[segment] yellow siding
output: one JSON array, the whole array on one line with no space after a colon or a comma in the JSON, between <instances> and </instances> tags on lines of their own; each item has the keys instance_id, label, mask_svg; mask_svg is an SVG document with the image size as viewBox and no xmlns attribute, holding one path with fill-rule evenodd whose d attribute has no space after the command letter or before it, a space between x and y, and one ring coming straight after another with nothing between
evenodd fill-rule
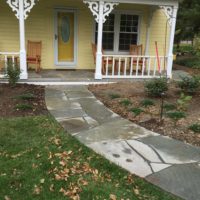
<instances>
[{"instance_id":1,"label":"yellow siding","mask_svg":"<svg viewBox=\"0 0 200 200\"><path fill-rule=\"evenodd\" d=\"M77 53L78 59L76 69L94 69L94 62L91 49L91 43L94 38L94 19L90 11L86 5L80 0L40 0L32 10L31 13L26 21L26 40L42 40L42 67L46 69L53 69L56 67L54 63L54 8L70 8L77 9L78 25L78 49ZM1 1L0 22L1 27L0 36L0 51L19 51L19 32L18 21L11 10L5 2L6 1ZM159 51L163 53L165 36L164 32L166 19L165 15L160 11L156 11L153 18L150 37L150 54L153 55L155 54L155 50L154 41L157 40L159 44ZM150 11L149 11L151 7L147 6L124 4L120 4L116 9L122 10L137 11L141 14L140 33L140 42L145 48L146 42L146 38L147 24ZM67 66L61 68L67 69Z\"/></svg>"}]
</instances>

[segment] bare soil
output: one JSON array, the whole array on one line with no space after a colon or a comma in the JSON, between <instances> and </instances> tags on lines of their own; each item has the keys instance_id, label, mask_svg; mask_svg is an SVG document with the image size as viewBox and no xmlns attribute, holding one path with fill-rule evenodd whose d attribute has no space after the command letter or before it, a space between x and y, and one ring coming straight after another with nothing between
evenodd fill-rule
<instances>
[{"instance_id":1,"label":"bare soil","mask_svg":"<svg viewBox=\"0 0 200 200\"><path fill-rule=\"evenodd\" d=\"M162 122L160 122L161 99L157 98L152 98L147 96L145 92L144 86L144 82L140 81L136 82L122 82L114 84L100 85L95 85L89 86L89 90L94 93L94 95L108 107L116 113L125 118L148 129L161 134L167 136L189 143L200 147L200 134L195 133L188 129L189 126L195 123L200 123L200 92L193 97L190 103L186 112L187 116L185 119L182 119L175 125L173 121L165 116ZM176 87L175 83L171 83L169 90L165 98L165 103L170 103L176 105L177 100L180 96L181 91ZM145 99L152 99L156 105L145 108L141 106L141 101ZM141 108L144 112L137 116L132 112L130 110L133 108ZM125 99L131 100L131 105L125 106L120 103ZM118 94L119 98L113 98L113 93L114 95Z\"/></svg>"},{"instance_id":2,"label":"bare soil","mask_svg":"<svg viewBox=\"0 0 200 200\"><path fill-rule=\"evenodd\" d=\"M45 91L43 86L37 86L25 84L19 84L15 86L17 87L12 87L8 84L0 84L0 117L6 117L4 118L13 117L36 116L37 115L47 114L48 113L45 102ZM25 99L20 98L21 95L25 95L26 94L32 94L34 98L28 99L23 100ZM23 104L30 106L30 108L24 108L19 109L15 107L17 106L22 105L25 105Z\"/></svg>"}]
</instances>

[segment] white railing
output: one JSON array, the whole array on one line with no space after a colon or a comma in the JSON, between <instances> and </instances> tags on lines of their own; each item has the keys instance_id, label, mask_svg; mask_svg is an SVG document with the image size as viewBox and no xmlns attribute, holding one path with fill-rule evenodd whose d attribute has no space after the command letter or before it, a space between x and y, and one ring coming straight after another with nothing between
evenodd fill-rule
<instances>
[{"instance_id":1,"label":"white railing","mask_svg":"<svg viewBox=\"0 0 200 200\"><path fill-rule=\"evenodd\" d=\"M17 52L0 52L0 78L5 78L7 74L7 68L10 63L11 66L12 64L14 68L15 65L19 65L19 53Z\"/></svg>"},{"instance_id":2,"label":"white railing","mask_svg":"<svg viewBox=\"0 0 200 200\"><path fill-rule=\"evenodd\" d=\"M167 67L168 57L160 56L159 59L155 56L142 56L122 55L103 55L103 73L102 77L105 78L153 78L158 77L161 75L166 75L166 71ZM158 66L158 64L160 61L160 70Z\"/></svg>"}]
</instances>

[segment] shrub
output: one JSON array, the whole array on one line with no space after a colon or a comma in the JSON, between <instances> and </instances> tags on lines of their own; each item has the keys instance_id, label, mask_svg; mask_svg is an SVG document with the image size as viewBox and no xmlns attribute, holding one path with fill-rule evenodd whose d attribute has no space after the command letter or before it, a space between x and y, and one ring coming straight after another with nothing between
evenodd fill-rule
<instances>
[{"instance_id":1,"label":"shrub","mask_svg":"<svg viewBox=\"0 0 200 200\"><path fill-rule=\"evenodd\" d=\"M32 110L33 108L31 105L27 104L17 104L15 107L16 110L24 110L22 111L28 110Z\"/></svg>"},{"instance_id":2,"label":"shrub","mask_svg":"<svg viewBox=\"0 0 200 200\"><path fill-rule=\"evenodd\" d=\"M148 94L149 95L155 97L161 97L163 93L164 93L168 90L168 86L167 79L165 78L161 78L157 79L154 79L145 83L145 89Z\"/></svg>"},{"instance_id":3,"label":"shrub","mask_svg":"<svg viewBox=\"0 0 200 200\"><path fill-rule=\"evenodd\" d=\"M19 81L21 72L19 67L16 65L12 66L14 65L12 63L8 63L7 72L7 76L9 83L12 87L16 86L16 83Z\"/></svg>"},{"instance_id":4,"label":"shrub","mask_svg":"<svg viewBox=\"0 0 200 200\"><path fill-rule=\"evenodd\" d=\"M26 100L33 100L35 98L34 94L30 93L26 93L21 95L20 95L16 97L17 99Z\"/></svg>"},{"instance_id":5,"label":"shrub","mask_svg":"<svg viewBox=\"0 0 200 200\"><path fill-rule=\"evenodd\" d=\"M116 99L122 97L118 94L113 94L115 93L109 95L111 99Z\"/></svg>"},{"instance_id":6,"label":"shrub","mask_svg":"<svg viewBox=\"0 0 200 200\"><path fill-rule=\"evenodd\" d=\"M154 106L155 104L153 100L149 99L145 99L141 101L141 105L144 107Z\"/></svg>"},{"instance_id":7,"label":"shrub","mask_svg":"<svg viewBox=\"0 0 200 200\"><path fill-rule=\"evenodd\" d=\"M120 104L124 106L128 106L132 104L132 103L129 99L125 99L121 101Z\"/></svg>"},{"instance_id":8,"label":"shrub","mask_svg":"<svg viewBox=\"0 0 200 200\"><path fill-rule=\"evenodd\" d=\"M194 94L198 91L200 86L200 82L198 78L196 77L181 77L181 81L178 82L178 87L184 92L188 94Z\"/></svg>"},{"instance_id":9,"label":"shrub","mask_svg":"<svg viewBox=\"0 0 200 200\"><path fill-rule=\"evenodd\" d=\"M133 112L135 116L137 116L144 112L141 108L133 108L132 107L131 112Z\"/></svg>"},{"instance_id":10,"label":"shrub","mask_svg":"<svg viewBox=\"0 0 200 200\"><path fill-rule=\"evenodd\" d=\"M166 103L166 105L165 103L163 107L165 111L171 111L176 109L176 106L173 104Z\"/></svg>"},{"instance_id":11,"label":"shrub","mask_svg":"<svg viewBox=\"0 0 200 200\"><path fill-rule=\"evenodd\" d=\"M196 124L198 123L192 125L188 128L191 130L196 133L200 133L200 124Z\"/></svg>"},{"instance_id":12,"label":"shrub","mask_svg":"<svg viewBox=\"0 0 200 200\"><path fill-rule=\"evenodd\" d=\"M176 125L178 121L186 117L186 114L183 112L176 111L174 112L169 112L167 113L167 117L168 117L174 121L174 125Z\"/></svg>"},{"instance_id":13,"label":"shrub","mask_svg":"<svg viewBox=\"0 0 200 200\"><path fill-rule=\"evenodd\" d=\"M187 108L189 104L189 103L192 99L192 96L187 96L183 94L185 93L181 93L181 95L179 99L177 101L177 106L178 110L183 111L187 110Z\"/></svg>"},{"instance_id":14,"label":"shrub","mask_svg":"<svg viewBox=\"0 0 200 200\"><path fill-rule=\"evenodd\" d=\"M189 58L185 58L177 59L176 64L184 66L191 68L198 69L200 69L200 58L198 57L193 57Z\"/></svg>"}]
</instances>

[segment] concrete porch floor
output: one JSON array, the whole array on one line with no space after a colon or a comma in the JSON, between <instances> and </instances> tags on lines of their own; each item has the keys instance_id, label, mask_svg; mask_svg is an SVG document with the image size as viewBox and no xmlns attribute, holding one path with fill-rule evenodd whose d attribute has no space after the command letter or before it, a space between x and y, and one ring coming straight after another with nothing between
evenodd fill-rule
<instances>
[{"instance_id":1,"label":"concrete porch floor","mask_svg":"<svg viewBox=\"0 0 200 200\"><path fill-rule=\"evenodd\" d=\"M94 71L90 70L43 70L39 73L36 73L36 72L32 70L33 71L28 71L28 76L29 76L28 80L32 82L35 81L39 81L46 82L44 81L66 82L76 82L91 81L91 82L95 81L94 76Z\"/></svg>"}]
</instances>

